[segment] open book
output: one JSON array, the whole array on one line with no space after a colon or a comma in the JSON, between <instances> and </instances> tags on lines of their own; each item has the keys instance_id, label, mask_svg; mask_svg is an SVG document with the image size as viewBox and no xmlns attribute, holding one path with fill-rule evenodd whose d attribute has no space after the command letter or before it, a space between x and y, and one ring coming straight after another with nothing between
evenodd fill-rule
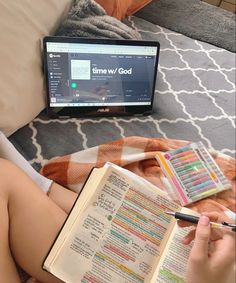
<instances>
[{"instance_id":1,"label":"open book","mask_svg":"<svg viewBox=\"0 0 236 283\"><path fill-rule=\"evenodd\" d=\"M166 193L137 175L108 162L103 168L93 169L63 226L44 262L43 268L65 282L72 283L89 283L93 282L106 283L176 282L184 282L186 264L191 246L182 245L181 239L186 231L178 227L174 218L166 214L165 211L179 211L190 213L191 211L178 205L169 199Z\"/></svg>"}]
</instances>

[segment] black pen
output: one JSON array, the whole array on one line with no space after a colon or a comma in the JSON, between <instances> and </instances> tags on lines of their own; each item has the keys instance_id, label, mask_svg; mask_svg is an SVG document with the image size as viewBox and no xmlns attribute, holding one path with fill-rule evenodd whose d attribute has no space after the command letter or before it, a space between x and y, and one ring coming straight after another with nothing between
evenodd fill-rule
<instances>
[{"instance_id":1,"label":"black pen","mask_svg":"<svg viewBox=\"0 0 236 283\"><path fill-rule=\"evenodd\" d=\"M166 211L165 213L169 215L171 215L175 217L176 219L186 221L195 224L197 224L199 220L199 217L182 213L178 212L174 212ZM221 223L214 222L210 222L211 227L213 228L224 229L224 228L229 229L235 232L236 232L236 225L234 224L230 224L225 222Z\"/></svg>"}]
</instances>

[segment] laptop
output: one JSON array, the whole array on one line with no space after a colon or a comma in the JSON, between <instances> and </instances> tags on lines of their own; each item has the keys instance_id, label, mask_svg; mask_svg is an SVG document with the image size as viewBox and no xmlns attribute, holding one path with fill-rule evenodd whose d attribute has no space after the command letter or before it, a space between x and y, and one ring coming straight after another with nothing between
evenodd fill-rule
<instances>
[{"instance_id":1,"label":"laptop","mask_svg":"<svg viewBox=\"0 0 236 283\"><path fill-rule=\"evenodd\" d=\"M114 116L137 115L147 115L152 113L160 45L155 41L120 40L60 37L45 37L43 41L45 78L47 93L47 113L49 117L54 118L84 117L89 116Z\"/></svg>"}]
</instances>

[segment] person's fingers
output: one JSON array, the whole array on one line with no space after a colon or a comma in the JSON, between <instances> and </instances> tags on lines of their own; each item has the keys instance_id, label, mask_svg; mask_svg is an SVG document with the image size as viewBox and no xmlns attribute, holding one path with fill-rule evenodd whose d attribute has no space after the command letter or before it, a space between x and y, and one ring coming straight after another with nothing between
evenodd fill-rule
<instances>
[{"instance_id":1,"label":"person's fingers","mask_svg":"<svg viewBox=\"0 0 236 283\"><path fill-rule=\"evenodd\" d=\"M207 217L211 220L209 221L215 222L219 222L219 223L224 221L226 222L230 222L228 223L232 222L224 213L220 214L219 212L202 212L201 216L202 215L208 216ZM196 225L197 224L193 224L189 222L181 220L178 220L177 223L179 227L187 227Z\"/></svg>"},{"instance_id":2,"label":"person's fingers","mask_svg":"<svg viewBox=\"0 0 236 283\"><path fill-rule=\"evenodd\" d=\"M220 217L221 217L220 213L213 211L215 212L202 212L201 215L203 215L207 216L210 220L210 221L214 222L218 222Z\"/></svg>"},{"instance_id":3,"label":"person's fingers","mask_svg":"<svg viewBox=\"0 0 236 283\"><path fill-rule=\"evenodd\" d=\"M210 221L208 217L204 215L201 215L196 230L195 240L194 243L193 247L191 251L191 256L190 256L193 261L197 261L197 262L201 261L202 262L206 259L208 258L208 241L209 243L211 229L210 228Z\"/></svg>"},{"instance_id":4,"label":"person's fingers","mask_svg":"<svg viewBox=\"0 0 236 283\"><path fill-rule=\"evenodd\" d=\"M207 216L210 220L211 221L217 222L220 217L222 218L220 214L217 212L202 212L201 216L202 215L203 215ZM187 227L196 225L197 224L193 224L193 223L182 220L178 220L177 223L179 227Z\"/></svg>"},{"instance_id":5,"label":"person's fingers","mask_svg":"<svg viewBox=\"0 0 236 283\"><path fill-rule=\"evenodd\" d=\"M177 221L178 226L184 228L184 227L188 227L193 225L195 225L191 223L186 221L180 220Z\"/></svg>"},{"instance_id":6,"label":"person's fingers","mask_svg":"<svg viewBox=\"0 0 236 283\"><path fill-rule=\"evenodd\" d=\"M220 213L215 211L213 212L204 212L201 214L206 216L211 220L209 221L216 222L220 222L218 223L224 222L233 223L232 219L231 219L223 212Z\"/></svg>"},{"instance_id":7,"label":"person's fingers","mask_svg":"<svg viewBox=\"0 0 236 283\"><path fill-rule=\"evenodd\" d=\"M192 241L192 239L193 241L195 237L196 229L191 230L182 240L182 243L187 245L191 243Z\"/></svg>"},{"instance_id":8,"label":"person's fingers","mask_svg":"<svg viewBox=\"0 0 236 283\"><path fill-rule=\"evenodd\" d=\"M235 255L236 241L235 232L226 231L224 235L222 240L215 243L216 247L216 252L214 253L214 257L219 259L216 260L222 261L222 265L223 264L226 266L234 262L235 262L236 253Z\"/></svg>"}]
</instances>

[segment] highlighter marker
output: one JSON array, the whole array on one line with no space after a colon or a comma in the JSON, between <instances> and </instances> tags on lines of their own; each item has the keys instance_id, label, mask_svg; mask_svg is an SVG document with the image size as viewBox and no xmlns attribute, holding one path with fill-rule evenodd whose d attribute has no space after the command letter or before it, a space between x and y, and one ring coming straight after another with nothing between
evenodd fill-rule
<instances>
[{"instance_id":1,"label":"highlighter marker","mask_svg":"<svg viewBox=\"0 0 236 283\"><path fill-rule=\"evenodd\" d=\"M189 158L194 158L194 157L198 159L197 155L193 152L191 150L187 155L183 153L181 153L181 156L174 156L174 158L171 158L170 162L173 164L177 163L181 161L183 161ZM185 157L187 156L188 158Z\"/></svg>"},{"instance_id":2,"label":"highlighter marker","mask_svg":"<svg viewBox=\"0 0 236 283\"><path fill-rule=\"evenodd\" d=\"M216 188L211 189L213 190L209 190L200 194L196 196L192 196L191 199L194 201L201 200L199 199L205 198L219 192L220 191Z\"/></svg>"},{"instance_id":3,"label":"highlighter marker","mask_svg":"<svg viewBox=\"0 0 236 283\"><path fill-rule=\"evenodd\" d=\"M181 180L181 176L189 174L194 172L198 172L198 170L191 168L189 169L187 169L180 172L178 172L178 176L180 177Z\"/></svg>"},{"instance_id":4,"label":"highlighter marker","mask_svg":"<svg viewBox=\"0 0 236 283\"><path fill-rule=\"evenodd\" d=\"M180 156L175 156L175 158L171 158L170 162L173 164L183 161L190 159L197 158L195 159L199 160L199 157L198 159L195 153L191 153L186 155L185 155L178 157Z\"/></svg>"},{"instance_id":5,"label":"highlighter marker","mask_svg":"<svg viewBox=\"0 0 236 283\"><path fill-rule=\"evenodd\" d=\"M207 180L209 181L206 181L197 185L194 186L188 189L188 190L190 193L193 192L198 191L200 189L208 187L210 185L215 185L213 186L217 185L211 180Z\"/></svg>"},{"instance_id":6,"label":"highlighter marker","mask_svg":"<svg viewBox=\"0 0 236 283\"><path fill-rule=\"evenodd\" d=\"M201 196L203 196L209 192L213 190L217 190L218 193L218 187L217 189L214 183L213 185L209 185L200 189L196 191L191 192L187 195L191 198Z\"/></svg>"},{"instance_id":7,"label":"highlighter marker","mask_svg":"<svg viewBox=\"0 0 236 283\"><path fill-rule=\"evenodd\" d=\"M185 170L192 169L194 170L203 168L202 163L199 161L192 163L188 165L184 165L177 168L176 169L177 174L179 172L181 172Z\"/></svg>"},{"instance_id":8,"label":"highlighter marker","mask_svg":"<svg viewBox=\"0 0 236 283\"><path fill-rule=\"evenodd\" d=\"M196 171L194 171L190 173L188 173L185 175L180 176L181 181L188 181L188 179L195 177L199 175L199 176L203 174L205 174L209 175L205 168L201 168L203 169L200 169Z\"/></svg>"},{"instance_id":9,"label":"highlighter marker","mask_svg":"<svg viewBox=\"0 0 236 283\"><path fill-rule=\"evenodd\" d=\"M172 156L171 155L170 161L172 162L176 162L178 160L185 160L187 155L188 157L189 158L195 156L196 156L195 152L192 150L189 151L180 153L176 155Z\"/></svg>"},{"instance_id":10,"label":"highlighter marker","mask_svg":"<svg viewBox=\"0 0 236 283\"><path fill-rule=\"evenodd\" d=\"M187 188L191 188L197 185L206 182L204 181L209 181L211 180L207 174L206 176L198 178L195 177L195 179L187 183L184 183L184 186Z\"/></svg>"},{"instance_id":11,"label":"highlighter marker","mask_svg":"<svg viewBox=\"0 0 236 283\"><path fill-rule=\"evenodd\" d=\"M182 153L188 151L188 150L192 150L191 146L189 145L185 146L174 150L172 151L170 151L171 156L177 155L178 153Z\"/></svg>"},{"instance_id":12,"label":"highlighter marker","mask_svg":"<svg viewBox=\"0 0 236 283\"><path fill-rule=\"evenodd\" d=\"M177 168L181 166L193 163L199 160L195 157L194 158L190 158L183 160L175 160L178 162L171 162L172 166L175 168Z\"/></svg>"},{"instance_id":13,"label":"highlighter marker","mask_svg":"<svg viewBox=\"0 0 236 283\"><path fill-rule=\"evenodd\" d=\"M210 180L210 177L208 173L207 172L203 172L203 173L193 175L189 178L181 179L184 184L184 185L188 185L187 184L199 179L200 180L205 177L208 177Z\"/></svg>"}]
</instances>

